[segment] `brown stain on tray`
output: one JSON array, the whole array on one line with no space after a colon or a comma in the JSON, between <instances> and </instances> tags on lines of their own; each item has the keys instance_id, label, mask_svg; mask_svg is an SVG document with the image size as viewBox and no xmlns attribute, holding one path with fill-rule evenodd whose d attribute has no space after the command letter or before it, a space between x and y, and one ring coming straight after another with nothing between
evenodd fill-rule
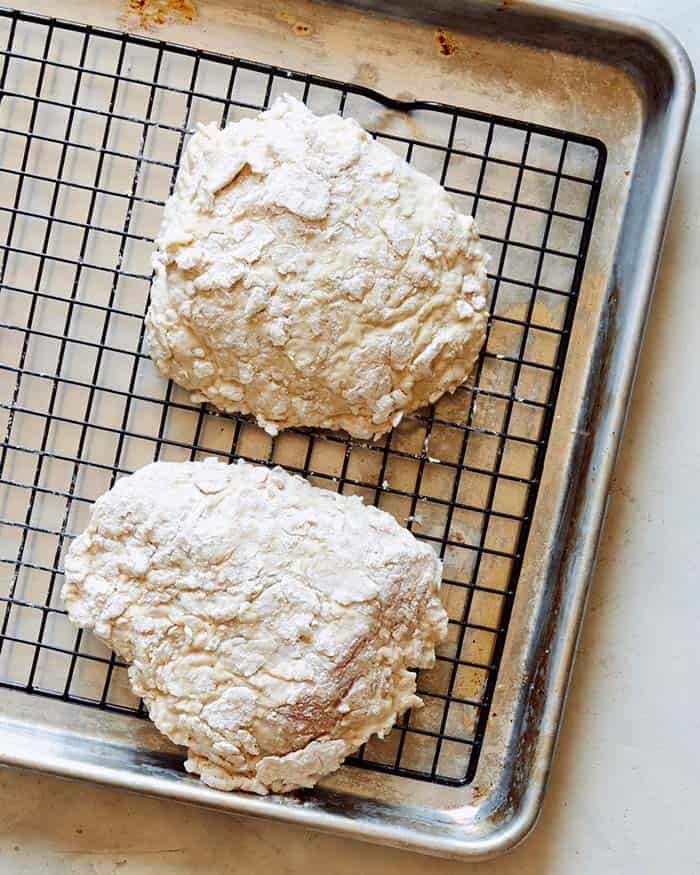
<instances>
[{"instance_id":1,"label":"brown stain on tray","mask_svg":"<svg viewBox=\"0 0 700 875\"><path fill-rule=\"evenodd\" d=\"M299 20L295 15L284 9L278 9L275 14L276 19L290 26L291 31L297 36L304 37L311 36L314 31L313 26L305 21Z\"/></svg>"},{"instance_id":2,"label":"brown stain on tray","mask_svg":"<svg viewBox=\"0 0 700 875\"><path fill-rule=\"evenodd\" d=\"M453 55L457 52L457 45L453 37L448 33L442 29L438 29L435 33L435 38L438 48L439 53L444 56L449 57Z\"/></svg>"},{"instance_id":3,"label":"brown stain on tray","mask_svg":"<svg viewBox=\"0 0 700 875\"><path fill-rule=\"evenodd\" d=\"M189 23L196 17L196 8L192 0L125 0L124 6L121 18L121 25L126 26L135 22L142 28L146 30L169 23Z\"/></svg>"}]
</instances>

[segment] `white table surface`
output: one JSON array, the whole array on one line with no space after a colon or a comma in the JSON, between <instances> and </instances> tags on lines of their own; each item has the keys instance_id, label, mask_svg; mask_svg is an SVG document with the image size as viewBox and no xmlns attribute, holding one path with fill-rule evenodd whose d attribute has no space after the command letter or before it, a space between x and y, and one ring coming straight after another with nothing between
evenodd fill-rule
<instances>
[{"instance_id":1,"label":"white table surface","mask_svg":"<svg viewBox=\"0 0 700 875\"><path fill-rule=\"evenodd\" d=\"M700 122L696 114L691 127L660 275L579 652L571 694L542 818L533 836L511 855L491 863L467 865L440 861L278 825L252 821L33 774L0 769L0 873L93 873L278 873L353 875L453 875L471 872L528 875L613 875L617 873L700 873L697 787L700 783L697 619L700 599L697 550L700 528L700 415L683 386L700 375L700 303L697 250L700 243ZM677 33L700 69L700 7L697 0L597 0L598 6L633 11L661 21Z\"/></svg>"}]
</instances>

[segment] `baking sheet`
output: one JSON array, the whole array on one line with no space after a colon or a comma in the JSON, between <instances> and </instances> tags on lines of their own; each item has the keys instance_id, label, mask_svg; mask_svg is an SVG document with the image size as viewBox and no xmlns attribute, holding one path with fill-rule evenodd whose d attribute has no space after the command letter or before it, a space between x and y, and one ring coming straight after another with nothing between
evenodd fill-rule
<instances>
[{"instance_id":1,"label":"baking sheet","mask_svg":"<svg viewBox=\"0 0 700 875\"><path fill-rule=\"evenodd\" d=\"M645 111L649 108L644 106L635 85L619 70L613 73L605 69L605 77L592 78L597 62L576 58L580 74L581 68L585 68L589 78L586 80L588 91L595 90L596 86L602 89L614 79L617 90L615 93L624 93L626 84L636 99L625 102L624 115L612 101L608 107L596 105L595 124L587 124L591 120L585 117L586 127L581 126L589 134L589 127L605 129L611 136L615 126L615 137L607 143L611 147L612 180L608 183L609 176L606 178L607 189L604 188L600 211L606 218L605 232L594 237L590 253L586 277L584 277L575 323L573 325L572 358L568 361L556 415L557 416L551 440L556 449L555 461L545 466L542 475L546 487L540 493L529 541L537 546L529 548L522 574L525 581L525 589L521 588L515 605L515 616L518 618L508 638L508 651L504 662L507 672L499 677L499 687L495 691L495 702L493 709L496 719L492 719L478 770L474 781L467 787L455 789L436 787L428 782L419 785L403 776L379 774L371 780L367 774L348 767L336 776L326 786L331 790L342 791L342 797L329 796L323 790L303 802L307 813L314 816L314 823L319 826L334 826L345 831L392 842L401 842L442 853L474 854L483 853L513 841L508 832L513 832L519 815L521 819L527 814L531 818L532 804L522 800L523 793L537 794L541 791L543 765L546 768L546 756L543 758L542 747L551 748L551 737L555 728L563 691L561 678L554 685L544 698L548 683L553 682L548 659L542 659L541 643L553 640L563 649L563 661L566 662L566 652L570 647L570 634L575 634L576 605L572 605L574 619L567 624L562 616L566 613L566 601L562 597L580 597L581 588L585 588L585 581L578 575L579 584L576 588L573 584L560 593L554 585L548 585L548 573L552 567L548 567L547 560L554 564L562 547L561 538L551 547L551 539L557 524L562 526L570 497L567 488L569 471L578 468L576 450L581 448L579 436L585 436L586 424L579 421L591 414L587 399L582 402L581 389L590 378L590 366L600 366L604 350L599 349L600 328L608 323L609 307L606 307L607 299L603 293L607 289L606 282L609 274L600 270L607 256L609 258L617 239L615 231L619 228L623 213L619 210L625 201L622 199L631 183L631 168L620 169L626 164L633 165L639 142L634 140ZM443 468L453 471L455 463L449 460L450 447L454 448L454 443L446 441L434 458L440 458L440 464L428 460L434 446L432 433L427 447L425 445L425 425L420 418L406 426L408 433L399 438L415 445L413 449L397 449L397 474L392 474L393 481L385 478L389 488L382 488L384 480L378 482L370 475L369 462L372 453L379 453L383 459L394 455L384 452L384 448L353 448L349 455L343 445L327 439L319 440L318 445L322 447L314 458L314 468L320 468L316 475L325 485L332 485L333 477L339 476L334 472L339 464L341 467L348 458L344 479L347 487L368 491L367 499L380 502L386 501L391 511L391 502L396 502L396 513L405 517L403 521L409 522L406 518L416 514L406 513L399 500L406 497L401 493L409 491L403 486L408 475L409 481L415 474L407 475L406 472L415 470L415 466L423 466L423 473ZM167 417L165 427L174 431L163 432L159 439L159 450L163 453L172 452L181 456L190 453L193 442L202 453L217 450L217 429L220 429L222 445L217 451L230 454L233 434L227 432L228 424L219 422L220 418L202 417L196 410L188 410L187 401L172 395L177 405L182 401L182 409L179 406L176 411L190 417L186 430L179 437L176 424ZM147 383L138 383L142 403L135 406L134 419L131 419L132 398L125 427L123 411L114 426L107 426L119 433L117 440L121 440L119 465L121 468L123 459L128 461L124 464L124 471L139 464L139 459L153 452L151 446L146 452L143 435L150 435L157 422L159 429L162 424L155 413L149 420L149 404L145 400L153 397L150 392L157 392L158 388ZM121 309L129 313L129 307L142 305L144 283L147 282L147 268L137 260L147 256L139 254L139 244L148 242L129 239L129 244L121 255L114 250L110 250L106 241L98 243L89 257L105 258L110 265L115 257L121 257L120 271L137 275L125 278L125 303ZM257 803L248 799L228 798L221 800L221 794L215 800L205 788L194 788L172 768L172 760L168 760L168 767L164 766L155 779L159 787L151 788L153 792L166 792L182 799L182 794L195 796L208 804L228 806L252 812L258 808ZM133 386L120 390L133 395L138 382L143 379L141 364L150 366L146 358L138 358L135 370L119 366L119 350L138 348L140 337L130 336L126 317L115 321L121 324L116 329L114 343L110 337L108 345L113 348L105 351L102 356L114 354L117 362L115 374L130 381L133 379ZM125 739L143 734L143 730L130 730L121 726L120 720L133 720L131 717L108 719L100 713L98 718L90 718L90 729L86 743L92 746L96 740L103 746L116 736L122 745ZM493 652L493 637L498 632L498 620L503 614L502 598L497 609L491 608L491 615L486 605L481 610L485 612L483 627L485 626L484 636L475 636L482 650L477 649L471 662L478 663L481 658L488 664L488 655ZM449 710L446 712L443 704L439 713L436 708L426 709L427 730L418 724L418 732L408 733L404 737L414 735L420 739L414 750L408 749L408 754L419 763L423 755L426 766L428 759L439 764L441 754L435 759L435 748L429 749L428 754L422 753L425 745L422 738L430 739L430 735L422 735L421 732L431 732L430 720L437 720L439 724L450 719ZM274 448L247 423L239 429L237 440L243 440L244 453L250 457L267 457L276 461L277 444ZM90 360L86 352L90 343L95 343L90 332L98 331L100 323L104 326L104 318L94 314L84 320L71 318L71 325L80 326L85 332L82 352L65 360L71 367L86 367L90 375ZM241 33L239 27L237 34L240 41L247 35L257 34L256 49L259 48L264 57L269 40L273 42L282 23L277 17L270 25L270 33L258 34L260 25L260 11L238 10L237 14L247 15L248 30ZM52 313L50 306L46 308L47 331L46 344L37 343L37 363L42 363L37 373L55 373L57 362L50 351L50 336L56 333L56 323L60 324L62 314ZM339 20L337 25L330 26L323 13L323 7L309 7L309 10L317 10L320 21L331 31L324 35L326 47L338 39L338 27L348 37L359 27L357 13L348 10L347 18ZM427 513L425 522L419 512L420 522L417 523L418 529L432 526L436 530L442 525L444 538L445 517L441 517L439 496L429 491L440 488L440 475L433 475L437 481L434 487L429 487L426 498L431 510ZM512 348L508 348L508 332L506 330L499 340L499 332L493 332L495 340L505 345L492 350L495 373L493 390L499 392L498 374L507 370L506 366L513 365L507 358L512 356ZM497 403L487 407L484 415L487 417L481 431L473 431L476 436L475 444L488 447L488 431L495 431L497 439L500 428L502 430L503 420L499 424L488 417L498 417ZM23 442L15 446L32 446L32 442L42 435L42 426L31 418L31 415L21 412L15 427L15 421L12 422L12 429L21 429L22 416L27 416L23 434L18 434ZM141 784L143 776L132 756L124 756L124 750L121 751L122 779L110 774L110 780L131 781L131 785ZM390 45L396 34L406 35L407 22L398 22L389 19L383 21L387 26L380 32L385 41L382 46L373 46L371 50L380 52ZM13 714L18 714L12 731L8 728L5 735L7 745L20 723L26 727L26 703L17 706L14 693L8 700L8 708L11 723ZM473 77L473 73L467 76L463 62L440 78L441 89L449 93L452 82L461 81L463 84ZM410 24L411 40L402 44L409 55L414 44L424 45L423 40L429 32L435 38L430 25ZM471 398L462 398L456 408L450 408L445 420L446 428L460 428L458 417L473 406ZM533 112L538 119L542 113L548 114L559 95L555 88L535 109L536 95L534 91L528 96ZM136 180L136 185L157 185L159 180L164 192L166 184L163 180L172 168L159 168L157 164L151 178L149 171ZM528 664L535 672L529 688L535 690L540 699L530 697L530 714L525 710L522 685ZM415 127L413 122L408 135L412 139L440 137L440 132L433 129L426 118L421 120L423 127ZM75 751L82 749L76 743L76 723L85 723L84 717L80 720L67 717L58 733L65 733ZM476 672L466 682L464 698L472 698L478 702L478 696L482 694L484 682L478 680ZM463 523L456 538L447 538L454 541L455 550L461 551L460 555L469 554L464 538L468 541L470 536L469 524ZM502 161L508 162L522 148L522 140L512 139L498 146L504 150ZM585 101L571 100L566 112L559 115L567 122L576 119L582 122L583 117L578 114ZM114 439L114 432L107 431L101 436L104 440L91 439L88 450L90 454L101 451L99 448ZM437 65L445 63L438 39L435 57L424 58L427 74ZM513 68L525 67L527 57L530 61L535 50L524 47L512 61ZM129 190L129 184L135 180L133 171L124 171L123 179L117 174L114 178L118 189ZM61 495L45 496L48 517L55 526L56 507L50 508L52 502L60 504ZM549 628L542 626L542 615L537 610L548 603L557 609L546 614L551 622L556 624ZM68 436L69 422L62 422L66 428L57 429L49 436L52 440L70 440ZM507 177L508 163L497 165L499 170L492 183L497 184L508 184L502 181ZM363 450L356 462L358 475L347 476L350 470L350 460L355 449ZM454 750L445 755L444 762L457 765L461 770L466 763L460 763L459 756ZM513 299L504 293L500 299L508 306L518 307L523 302L515 295ZM320 53L317 45L313 50L300 49L307 64ZM477 88L470 87L470 107L484 99ZM122 670L118 665L111 664L110 688L112 676L115 678L115 691L119 689L118 679ZM550 319L552 307L540 306L536 313L538 319ZM425 75L425 97L433 97L431 90L437 80ZM20 466L19 478L30 481L36 475L36 468L22 470ZM382 68L382 79L386 76L388 81L397 65L386 62ZM45 393L29 398L29 406L48 403ZM48 551L46 568L53 568L57 558L55 548ZM400 119L380 113L380 120L391 125L399 123ZM113 403L105 404L103 409L95 407L101 418L114 409ZM6 759L16 761L17 753L11 748L2 748ZM97 281L90 280L89 295L98 294L101 288ZM70 252L71 241L69 233L59 239L67 252ZM467 717L462 713L457 721L458 730L470 725ZM546 354L540 343L532 344L533 349L527 351L535 355ZM511 728L513 719L521 719L523 731L515 733ZM513 269L526 271L526 255L518 260ZM64 454L68 456L69 471L76 451L75 444ZM87 480L80 484L80 489L98 489L98 485ZM37 572L42 569L32 569L34 573L27 575L28 586L37 581ZM470 136L478 136L473 132L465 132L465 151L470 151ZM58 273L53 275L53 280L57 280L59 287L67 287L65 279L62 281L59 266ZM475 477L469 476L469 495L476 494ZM104 462L108 470L114 465L112 451L115 448L111 443L109 459ZM332 64L327 52L319 62L323 69ZM529 425L524 425L534 430L541 427L533 413ZM508 585L495 578L496 601L500 590ZM506 538L514 536L501 533L501 530L495 528L490 536ZM298 813L290 815L288 802L283 803L286 816L299 820ZM211 426L211 431L206 434L206 443L203 443L204 430L211 421L217 423ZM127 258L134 258L135 270L127 270ZM158 752L159 744L157 740L151 740L149 749ZM483 518L483 511L477 504L475 510L467 511ZM79 528L79 520L66 517L66 526L75 524ZM213 5L211 11L213 21L222 11ZM337 66L343 68L348 55L338 57ZM36 377L36 387L33 391L41 392L39 386L46 378ZM381 813L375 836L373 826L375 815ZM303 435L291 435L292 441L306 441ZM491 526L481 523L481 530L488 535ZM423 529L422 534L428 537L438 537L431 534L429 528ZM93 777L99 777L100 768L95 768L90 771ZM562 76L568 75L569 66L562 64ZM63 403L57 392L53 401L54 405ZM280 816L269 806L265 809L271 816ZM72 674L80 680L82 676L76 666ZM74 513L73 508L82 504L80 501L71 504L70 515ZM527 445L527 431L525 432L526 441L515 441L519 446ZM46 597L46 589L36 594L39 599ZM138 75L138 66L135 73L133 66L129 69L129 75ZM54 125L49 115L47 125L51 131ZM504 500L513 501L513 495L504 494ZM552 724L546 719L548 703ZM90 268L83 268L85 274L97 272ZM89 672L85 669L85 682L89 685ZM295 450L291 445L285 451L293 455ZM528 718L534 724L531 732L528 728ZM18 284L27 278L24 274L17 279ZM503 255L502 249L496 253L498 261ZM50 750L52 745L42 740L42 744ZM508 309L504 313L505 320L511 317ZM38 659L34 669L35 676L39 670ZM111 236L100 231L96 237ZM44 499L39 502L37 512L44 505ZM55 493L58 490L48 486L44 488ZM35 764L40 765L40 758L37 752ZM298 447L295 452L303 456L303 450ZM555 647L545 648L547 656ZM628 357L633 356L631 347L627 349ZM84 223L84 218L68 220ZM452 489L456 481L454 473L452 475ZM371 804L352 800L371 800ZM76 416L74 412L68 414L65 419ZM531 772L534 754L535 772ZM374 119L364 122L371 127ZM524 230L529 230L530 223L525 223ZM476 413L479 412L480 402L476 403ZM74 386L71 391L78 392L79 386ZM458 38L455 44L465 46ZM419 448L420 438L423 438L423 447ZM465 473L474 474L460 469L460 476ZM458 739L464 748L464 737ZM499 541L493 549L504 545ZM84 396L80 396L79 403L84 403ZM354 822L350 812L356 812ZM56 756L47 751L46 757ZM496 46L493 51L497 54L500 49ZM498 245L498 240L491 241L494 246ZM284 46L290 39L281 40ZM308 442L303 445L308 453ZM486 835L487 827L491 830L490 835ZM477 457L477 463L482 463L481 457ZM375 755L380 762L381 753ZM515 339L516 346L522 337ZM114 320L114 314L110 317L110 323ZM93 690L93 698L99 693ZM140 236L147 237L148 233L142 233ZM108 247L101 252L100 246ZM54 758L52 767L57 768ZM515 103L518 103L519 96L516 95ZM593 508L593 503L589 502L588 507ZM107 289L103 289L103 294L108 294ZM77 768L74 762L70 769ZM137 218L141 222L149 219ZM450 417L458 418L454 423ZM81 663L81 672L83 660L75 660ZM515 463L519 460L516 452ZM164 138L168 132L162 131ZM499 197L497 190L493 196ZM497 237L497 232L489 236ZM99 264L99 262L87 262L91 264ZM61 302L53 302L57 307ZM127 749L132 753L127 741ZM292 56L295 50L289 49ZM15 402L24 400L18 397ZM489 429L490 424L497 427ZM44 561L33 564L42 565ZM220 38L217 34L213 41ZM390 127L388 132L395 133ZM105 346L106 339L100 345ZM84 709L79 709L82 716ZM174 23L173 28L180 27ZM565 245L566 237L561 245ZM514 772L519 769L521 774ZM22 318L15 313L16 318ZM457 614L460 608L457 604ZM454 546L448 543L445 546Z\"/></svg>"}]
</instances>

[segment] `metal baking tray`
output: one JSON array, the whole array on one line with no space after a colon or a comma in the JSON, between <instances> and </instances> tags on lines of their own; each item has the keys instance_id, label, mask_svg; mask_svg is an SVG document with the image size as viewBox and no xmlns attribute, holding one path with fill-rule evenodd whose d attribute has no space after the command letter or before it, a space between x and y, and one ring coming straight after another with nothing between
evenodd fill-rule
<instances>
[{"instance_id":1,"label":"metal baking tray","mask_svg":"<svg viewBox=\"0 0 700 875\"><path fill-rule=\"evenodd\" d=\"M0 11L0 545L0 761L255 816L264 816L452 858L485 857L512 847L529 833L537 817L554 748L614 459L621 435L693 93L689 61L674 37L652 24L560 4L439 0L424 10L402 0L331 5L294 2L281 11L267 0L201 3L197 17L163 23L158 38L101 29L101 25L136 25L110 0L88 10L77 0L67 0L61 11L86 23L67 24L22 11ZM312 791L268 799L213 791L183 772L181 752L159 736L128 689L124 665L99 643L69 626L58 597L64 548L87 520L91 502L119 476L154 459L200 458L209 454L283 465L324 487L362 494L432 544L445 562L444 592L451 632L434 669L418 676L425 707L405 716L386 740L369 742L349 764ZM461 209L475 213L492 259L489 337L475 373L464 389L412 417L381 443L353 441L342 435L296 430L271 439L244 417L218 416L157 375L144 348L142 319L148 296L150 248L188 130L196 121L225 120L255 112L284 90L299 95L316 110L351 114L386 143L447 186Z\"/></svg>"}]
</instances>

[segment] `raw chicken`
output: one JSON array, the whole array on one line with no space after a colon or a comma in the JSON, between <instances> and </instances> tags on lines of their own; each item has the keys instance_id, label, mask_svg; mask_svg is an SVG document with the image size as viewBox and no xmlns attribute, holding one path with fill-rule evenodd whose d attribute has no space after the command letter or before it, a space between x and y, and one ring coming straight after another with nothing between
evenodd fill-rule
<instances>
[{"instance_id":1,"label":"raw chicken","mask_svg":"<svg viewBox=\"0 0 700 875\"><path fill-rule=\"evenodd\" d=\"M438 597L442 567L431 548L417 540L386 513L364 505L358 497L346 497L317 488L298 477L241 462L231 466L209 460L195 463L154 463L123 479L97 501L87 530L72 543L65 565L66 581L62 593L71 621L92 630L128 662L131 687L143 699L156 726L173 741L189 748L186 768L214 788L268 793L311 786L375 733L386 734L402 711L421 702L415 695L416 679L408 667L431 667L436 644L446 636L447 617Z\"/></svg>"},{"instance_id":2,"label":"raw chicken","mask_svg":"<svg viewBox=\"0 0 700 875\"><path fill-rule=\"evenodd\" d=\"M487 285L486 258L471 218L457 213L444 189L366 133L355 121L334 115L317 117L295 98L283 97L257 118L241 120L220 130L213 124L201 127L188 143L172 197L167 202L153 260L154 274L147 325L151 356L161 372L191 391L193 400L209 402L223 410L250 413L272 434L292 425L343 429L360 438L385 433L406 414L454 390L467 379L485 338Z\"/></svg>"}]
</instances>

